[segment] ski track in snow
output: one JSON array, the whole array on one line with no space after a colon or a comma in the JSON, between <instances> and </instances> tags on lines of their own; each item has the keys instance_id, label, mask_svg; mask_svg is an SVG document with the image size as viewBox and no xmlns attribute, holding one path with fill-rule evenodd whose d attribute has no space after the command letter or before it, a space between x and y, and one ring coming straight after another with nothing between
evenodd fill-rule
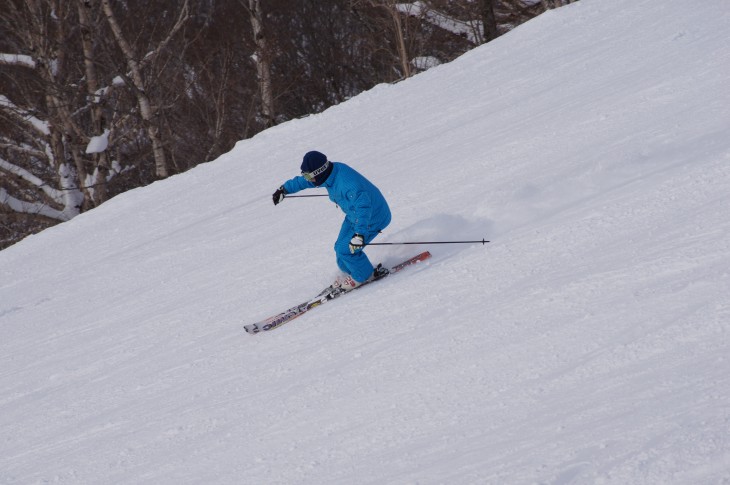
<instances>
[{"instance_id":1,"label":"ski track in snow","mask_svg":"<svg viewBox=\"0 0 730 485\"><path fill-rule=\"evenodd\" d=\"M0 483L230 484L570 484L730 484L730 108L730 12L725 1L584 0L545 14L485 46L397 85L381 85L319 115L282 124L241 143L220 159L170 179L119 196L102 207L29 238L0 254ZM332 246L342 218L340 210L322 199L289 200L273 208L269 193L297 172L302 153L316 148L359 169L381 188L393 207L394 221L378 241L488 239L488 245L370 247L370 259L390 265L428 248L433 259L321 307L272 332L248 337L241 327L312 297L336 276Z\"/></svg>"}]
</instances>

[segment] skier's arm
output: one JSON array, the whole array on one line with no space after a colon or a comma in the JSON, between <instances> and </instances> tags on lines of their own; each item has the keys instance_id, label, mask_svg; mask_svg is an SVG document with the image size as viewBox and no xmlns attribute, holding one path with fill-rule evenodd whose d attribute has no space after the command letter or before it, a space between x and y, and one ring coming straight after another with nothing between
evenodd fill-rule
<instances>
[{"instance_id":1,"label":"skier's arm","mask_svg":"<svg viewBox=\"0 0 730 485\"><path fill-rule=\"evenodd\" d=\"M283 184L283 187L287 194L292 194L300 191L305 189L317 187L313 183L308 181L302 176L296 176Z\"/></svg>"},{"instance_id":2,"label":"skier's arm","mask_svg":"<svg viewBox=\"0 0 730 485\"><path fill-rule=\"evenodd\" d=\"M272 194L274 205L276 205L282 201L286 195L298 192L303 189L315 187L315 185L301 176L297 176L287 181Z\"/></svg>"}]
</instances>

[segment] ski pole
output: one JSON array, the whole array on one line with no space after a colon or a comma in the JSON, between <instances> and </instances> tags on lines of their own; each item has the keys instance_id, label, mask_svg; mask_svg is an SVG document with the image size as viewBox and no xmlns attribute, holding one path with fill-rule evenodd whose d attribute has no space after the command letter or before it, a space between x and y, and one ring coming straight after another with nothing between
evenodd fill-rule
<instances>
[{"instance_id":1,"label":"ski pole","mask_svg":"<svg viewBox=\"0 0 730 485\"><path fill-rule=\"evenodd\" d=\"M374 243L370 243L366 246L381 245L406 245L429 244L465 244L482 243L483 245L490 242L490 241L483 239L482 240L466 241L431 241L409 242L392 242Z\"/></svg>"},{"instance_id":2,"label":"ski pole","mask_svg":"<svg viewBox=\"0 0 730 485\"><path fill-rule=\"evenodd\" d=\"M310 197L326 197L329 195L327 194L319 194L299 195L289 195L287 194L283 197L287 198L291 198Z\"/></svg>"}]
</instances>

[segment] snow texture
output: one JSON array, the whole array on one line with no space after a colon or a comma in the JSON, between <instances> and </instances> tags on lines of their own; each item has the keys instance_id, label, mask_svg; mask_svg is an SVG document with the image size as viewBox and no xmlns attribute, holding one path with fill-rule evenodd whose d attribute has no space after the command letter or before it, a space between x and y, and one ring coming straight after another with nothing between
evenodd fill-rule
<instances>
[{"instance_id":1,"label":"snow texture","mask_svg":"<svg viewBox=\"0 0 730 485\"><path fill-rule=\"evenodd\" d=\"M23 66L32 69L36 67L35 61L31 56L25 55L5 53L0 53L0 64L5 64Z\"/></svg>"},{"instance_id":2,"label":"snow texture","mask_svg":"<svg viewBox=\"0 0 730 485\"><path fill-rule=\"evenodd\" d=\"M110 131L105 129L102 135L100 135L91 137L86 149L86 154L95 153L99 153L103 152L107 149L109 142L109 137Z\"/></svg>"},{"instance_id":3,"label":"snow texture","mask_svg":"<svg viewBox=\"0 0 730 485\"><path fill-rule=\"evenodd\" d=\"M241 143L216 161L131 192L0 252L0 484L131 484L720 484L730 482L730 47L728 0L583 0L534 19L493 42L396 85L381 85L321 114L279 125ZM489 239L489 245L371 246L370 258L390 265L428 248L432 260L317 309L271 333L249 336L241 328L313 296L337 275L332 247L343 216L326 198L287 199L275 208L270 193L298 171L302 154L313 148L352 165L381 187L393 210L393 223L378 241Z\"/></svg>"}]
</instances>

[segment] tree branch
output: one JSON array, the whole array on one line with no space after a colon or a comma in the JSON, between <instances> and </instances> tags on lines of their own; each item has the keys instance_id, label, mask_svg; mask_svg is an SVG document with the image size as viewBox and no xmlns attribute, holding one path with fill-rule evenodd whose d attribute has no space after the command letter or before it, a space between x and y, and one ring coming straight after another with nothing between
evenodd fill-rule
<instances>
[{"instance_id":1,"label":"tree branch","mask_svg":"<svg viewBox=\"0 0 730 485\"><path fill-rule=\"evenodd\" d=\"M31 69L35 69L36 65L35 61L31 56L19 54L0 53L0 64L26 67Z\"/></svg>"},{"instance_id":2,"label":"tree branch","mask_svg":"<svg viewBox=\"0 0 730 485\"><path fill-rule=\"evenodd\" d=\"M63 203L63 192L48 186L45 181L36 176L29 171L25 169L0 158L0 170L3 170L21 179L25 182L43 191L48 196L56 202Z\"/></svg>"}]
</instances>

